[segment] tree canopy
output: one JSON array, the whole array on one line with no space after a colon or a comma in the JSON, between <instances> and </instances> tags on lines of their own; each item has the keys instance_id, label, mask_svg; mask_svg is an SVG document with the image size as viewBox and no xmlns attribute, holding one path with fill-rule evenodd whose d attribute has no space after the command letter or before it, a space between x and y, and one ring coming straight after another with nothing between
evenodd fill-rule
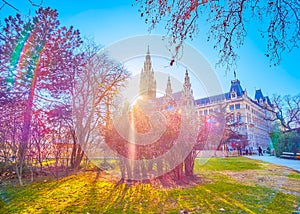
<instances>
[{"instance_id":1,"label":"tree canopy","mask_svg":"<svg viewBox=\"0 0 300 214\"><path fill-rule=\"evenodd\" d=\"M23 165L28 148L32 132L32 127L33 119L39 111L44 111L51 108L56 101L63 102L69 96L68 92L73 87L75 74L80 71L84 63L82 55L75 52L82 43L79 32L71 27L60 26L57 11L49 8L39 8L33 18L25 18L19 14L14 17L10 16L5 19L5 26L1 29L0 44L0 66L1 92L4 96L0 97L5 111L1 111L1 120L8 118L9 121L16 121L15 118L18 117L18 127L15 123L10 126L3 127L6 129L11 129L12 138L7 141L16 141L14 150L17 162L16 170L21 184ZM13 110L13 112L8 111Z\"/></svg>"},{"instance_id":2,"label":"tree canopy","mask_svg":"<svg viewBox=\"0 0 300 214\"><path fill-rule=\"evenodd\" d=\"M18 14L14 17L10 16L5 19L5 23L0 30L0 111L0 158L4 158L7 163L14 156L15 168L21 185L23 171L28 168L28 157L34 157L39 161L42 169L42 161L50 156L57 159L65 155L71 155L70 165L74 168L78 168L89 144L93 141L91 134L101 124L102 129L106 119L109 115L107 107L112 105L112 99L128 77L129 73L121 64L114 61L105 53L99 53L101 48L89 39L82 40L79 31L71 27L61 26L58 17L58 12L54 9L40 7L32 18ZM96 134L104 136L104 131L100 130ZM68 154L68 147L72 147L72 152Z\"/></svg>"},{"instance_id":3,"label":"tree canopy","mask_svg":"<svg viewBox=\"0 0 300 214\"><path fill-rule=\"evenodd\" d=\"M205 20L209 26L207 41L213 40L214 44L214 49L218 50L219 58L218 64L226 66L227 70L231 70L235 67L238 56L237 49L243 45L246 36L249 29L258 23L257 30L261 37L266 39L266 45L265 54L270 60L270 64L275 66L279 64L282 58L282 53L291 51L295 48L298 48L300 39L300 2L297 0L237 0L228 1L202 0L174 0L170 1L152 0L135 0L134 5L138 6L141 17L144 17L146 23L149 24L149 30L154 29L161 21L165 27L166 36L170 37L170 46L175 49L174 58L178 57L178 53L184 41L190 38L196 38L196 34L204 29L204 26L198 24L200 20Z\"/></svg>"}]
</instances>

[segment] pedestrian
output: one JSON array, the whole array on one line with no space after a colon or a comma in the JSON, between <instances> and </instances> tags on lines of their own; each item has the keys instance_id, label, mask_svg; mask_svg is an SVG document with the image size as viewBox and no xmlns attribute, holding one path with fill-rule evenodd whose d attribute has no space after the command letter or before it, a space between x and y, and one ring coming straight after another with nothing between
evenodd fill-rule
<instances>
[{"instance_id":1,"label":"pedestrian","mask_svg":"<svg viewBox=\"0 0 300 214\"><path fill-rule=\"evenodd\" d=\"M259 145L258 152L259 152L259 156L263 156L262 149Z\"/></svg>"}]
</instances>

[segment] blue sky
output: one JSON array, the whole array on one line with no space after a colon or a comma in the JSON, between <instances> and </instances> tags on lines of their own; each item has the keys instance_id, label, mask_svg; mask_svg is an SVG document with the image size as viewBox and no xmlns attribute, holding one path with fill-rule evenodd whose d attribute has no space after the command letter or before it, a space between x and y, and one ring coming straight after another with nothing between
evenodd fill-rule
<instances>
[{"instance_id":1,"label":"blue sky","mask_svg":"<svg viewBox=\"0 0 300 214\"><path fill-rule=\"evenodd\" d=\"M62 24L68 26L72 25L81 31L82 35L93 37L97 43L101 44L106 47L115 42L130 37L140 35L149 34L148 27L140 17L137 7L132 7L133 0L115 0L111 1L103 0L88 0L84 1L74 0L44 0L44 6L49 6L58 10L59 14L59 18ZM300 49L295 50L291 53L285 54L280 66L270 68L268 58L264 57L264 52L266 45L264 41L256 30L257 28L254 24L249 30L244 46L240 48L238 52L240 56L238 63L237 76L240 80L243 88L247 89L249 95L253 98L255 89L261 88L265 95L279 94L283 95L288 94L294 95L300 93L300 78L299 65ZM194 41L186 41L200 52L201 52L210 63L215 70L224 90L227 91L230 86L230 81L234 78L232 73L225 73L224 69L220 68L214 68L217 61L217 51L213 49L213 43L206 42L206 30L195 37ZM35 8L30 7L29 3L25 0L9 0L9 2L25 14L34 13ZM4 17L15 14L15 11L6 5L0 11L1 24L3 23ZM156 34L164 34L163 26L159 26L151 33ZM38 4L39 0L32 0ZM207 29L207 25L202 28Z\"/></svg>"}]
</instances>

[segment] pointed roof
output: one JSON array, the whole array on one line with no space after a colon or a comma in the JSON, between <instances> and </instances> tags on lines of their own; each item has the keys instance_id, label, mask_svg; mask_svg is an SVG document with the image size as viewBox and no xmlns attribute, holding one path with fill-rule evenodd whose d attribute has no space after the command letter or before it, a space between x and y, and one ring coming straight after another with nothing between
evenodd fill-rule
<instances>
[{"instance_id":1,"label":"pointed roof","mask_svg":"<svg viewBox=\"0 0 300 214\"><path fill-rule=\"evenodd\" d=\"M213 102L219 102L223 100L230 100L231 98L231 94L233 91L235 92L237 97L242 97L244 93L244 91L241 85L239 80L237 79L231 81L231 84L229 92L222 94L220 94L212 96L199 99L195 100L195 103L198 105L206 105Z\"/></svg>"},{"instance_id":2,"label":"pointed roof","mask_svg":"<svg viewBox=\"0 0 300 214\"><path fill-rule=\"evenodd\" d=\"M259 103L261 99L264 103L266 103L270 106L272 106L272 104L268 96L264 96L261 90L262 89L257 89L255 92L255 96L254 100L258 102L256 103Z\"/></svg>"},{"instance_id":3,"label":"pointed roof","mask_svg":"<svg viewBox=\"0 0 300 214\"><path fill-rule=\"evenodd\" d=\"M150 53L149 46L148 46L145 58L144 65L141 71L139 87L140 89L140 94L143 94L148 96L149 98L154 99L156 96L156 83L154 71L152 67L152 65Z\"/></svg>"},{"instance_id":4,"label":"pointed roof","mask_svg":"<svg viewBox=\"0 0 300 214\"><path fill-rule=\"evenodd\" d=\"M257 89L255 92L255 100L259 101L261 98L263 101L264 97L263 94L261 90L262 89Z\"/></svg>"},{"instance_id":5,"label":"pointed roof","mask_svg":"<svg viewBox=\"0 0 300 214\"><path fill-rule=\"evenodd\" d=\"M242 96L244 91L243 90L241 86L240 81L238 79L232 80L231 83L230 91L229 91L231 95L232 91L235 91L237 95L237 97L238 97Z\"/></svg>"},{"instance_id":6,"label":"pointed roof","mask_svg":"<svg viewBox=\"0 0 300 214\"><path fill-rule=\"evenodd\" d=\"M267 97L266 95L265 100L268 104L268 105L272 107L273 106L268 96Z\"/></svg>"},{"instance_id":7,"label":"pointed roof","mask_svg":"<svg viewBox=\"0 0 300 214\"><path fill-rule=\"evenodd\" d=\"M185 79L184 81L182 95L181 99L182 105L194 105L194 100L193 91L191 87L190 79L187 68L185 74Z\"/></svg>"},{"instance_id":8,"label":"pointed roof","mask_svg":"<svg viewBox=\"0 0 300 214\"><path fill-rule=\"evenodd\" d=\"M190 80L187 68L185 74L185 85L190 85Z\"/></svg>"},{"instance_id":9,"label":"pointed roof","mask_svg":"<svg viewBox=\"0 0 300 214\"><path fill-rule=\"evenodd\" d=\"M168 76L167 85L165 93L166 93L166 96L172 96L172 90L170 76Z\"/></svg>"},{"instance_id":10,"label":"pointed roof","mask_svg":"<svg viewBox=\"0 0 300 214\"><path fill-rule=\"evenodd\" d=\"M144 64L148 64L151 65L151 58L150 53L149 46L148 44L146 55Z\"/></svg>"}]
</instances>

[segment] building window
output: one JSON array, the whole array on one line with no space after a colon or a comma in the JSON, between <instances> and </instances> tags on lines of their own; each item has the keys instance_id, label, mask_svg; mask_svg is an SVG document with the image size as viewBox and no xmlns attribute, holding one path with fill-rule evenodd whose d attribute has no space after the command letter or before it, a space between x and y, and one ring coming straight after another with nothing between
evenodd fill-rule
<instances>
[{"instance_id":1,"label":"building window","mask_svg":"<svg viewBox=\"0 0 300 214\"><path fill-rule=\"evenodd\" d=\"M208 111L206 110L204 110L204 115L207 115L208 113Z\"/></svg>"},{"instance_id":2,"label":"building window","mask_svg":"<svg viewBox=\"0 0 300 214\"><path fill-rule=\"evenodd\" d=\"M242 117L240 113L238 113L237 116L237 120L238 122L242 122Z\"/></svg>"},{"instance_id":3,"label":"building window","mask_svg":"<svg viewBox=\"0 0 300 214\"><path fill-rule=\"evenodd\" d=\"M236 93L237 92L233 91L231 93L231 98L236 98Z\"/></svg>"},{"instance_id":4,"label":"building window","mask_svg":"<svg viewBox=\"0 0 300 214\"><path fill-rule=\"evenodd\" d=\"M251 117L251 116L248 112L247 115L247 120L250 124L252 122Z\"/></svg>"},{"instance_id":5,"label":"building window","mask_svg":"<svg viewBox=\"0 0 300 214\"><path fill-rule=\"evenodd\" d=\"M213 114L213 109L209 109L209 114Z\"/></svg>"},{"instance_id":6,"label":"building window","mask_svg":"<svg viewBox=\"0 0 300 214\"><path fill-rule=\"evenodd\" d=\"M240 109L240 104L235 104L235 109Z\"/></svg>"},{"instance_id":7,"label":"building window","mask_svg":"<svg viewBox=\"0 0 300 214\"><path fill-rule=\"evenodd\" d=\"M229 123L234 123L235 121L235 117L234 113L231 114L226 117L226 122Z\"/></svg>"},{"instance_id":8,"label":"building window","mask_svg":"<svg viewBox=\"0 0 300 214\"><path fill-rule=\"evenodd\" d=\"M229 108L231 111L234 110L234 105L230 105Z\"/></svg>"}]
</instances>

